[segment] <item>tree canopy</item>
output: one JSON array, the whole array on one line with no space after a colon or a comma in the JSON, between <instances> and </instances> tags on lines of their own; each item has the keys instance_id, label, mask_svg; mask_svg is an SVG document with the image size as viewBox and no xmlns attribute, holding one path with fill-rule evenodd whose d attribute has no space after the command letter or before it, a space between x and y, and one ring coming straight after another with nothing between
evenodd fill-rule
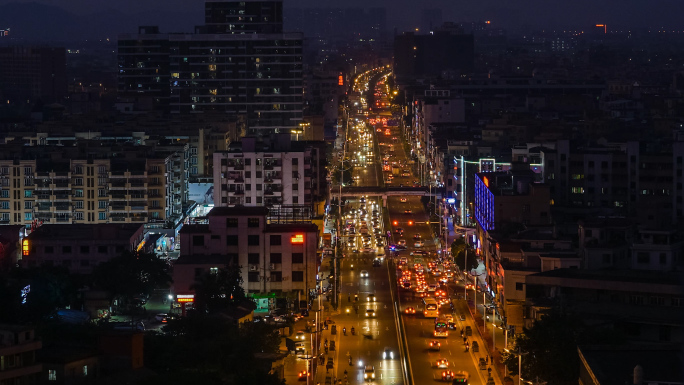
<instances>
[{"instance_id":1,"label":"tree canopy","mask_svg":"<svg viewBox=\"0 0 684 385\"><path fill-rule=\"evenodd\" d=\"M527 379L534 379L538 378L549 383L564 385L576 384L579 373L579 356L577 350L577 346L584 343L595 344L618 344L624 340L617 332L604 326L594 327L588 327L583 323L581 318L573 314L564 313L559 310L554 310L534 323L533 327L516 336L509 351L502 354L503 362L513 374L518 372L518 351L522 351L522 378Z\"/></svg>"},{"instance_id":2,"label":"tree canopy","mask_svg":"<svg viewBox=\"0 0 684 385\"><path fill-rule=\"evenodd\" d=\"M79 278L71 275L67 269L63 267L44 266L33 268L18 268L5 275L0 276L0 323L36 323L45 319L57 309L76 304L78 300Z\"/></svg>"},{"instance_id":3,"label":"tree canopy","mask_svg":"<svg viewBox=\"0 0 684 385\"><path fill-rule=\"evenodd\" d=\"M239 268L234 267L220 269L215 273L204 274L194 286L195 294L195 306L197 310L209 313L214 313L233 308L242 303L245 299L245 293L242 286L243 282Z\"/></svg>"},{"instance_id":4,"label":"tree canopy","mask_svg":"<svg viewBox=\"0 0 684 385\"><path fill-rule=\"evenodd\" d=\"M151 253L143 253L127 251L120 255L98 265L93 273L94 282L100 288L109 291L114 298L118 298L128 302L137 296L150 294L155 288L166 287L172 281L167 263Z\"/></svg>"},{"instance_id":5,"label":"tree canopy","mask_svg":"<svg viewBox=\"0 0 684 385\"><path fill-rule=\"evenodd\" d=\"M171 321L164 329L162 333L146 335L145 346L145 361L147 366L161 375L143 384L178 384L197 383L230 385L235 384L282 385L275 375L269 374L270 364L266 361L258 360L256 353L277 353L281 337L273 326L265 323L246 323L238 325L220 315L213 315L194 312L190 316Z\"/></svg>"},{"instance_id":6,"label":"tree canopy","mask_svg":"<svg viewBox=\"0 0 684 385\"><path fill-rule=\"evenodd\" d=\"M463 271L468 271L472 269L476 269L478 266L476 255L474 249L469 246L466 242L464 237L460 237L462 238L455 239L451 246L451 254L454 258L455 264ZM466 251L468 252L468 256L467 260L468 266L465 266L466 260Z\"/></svg>"}]
</instances>

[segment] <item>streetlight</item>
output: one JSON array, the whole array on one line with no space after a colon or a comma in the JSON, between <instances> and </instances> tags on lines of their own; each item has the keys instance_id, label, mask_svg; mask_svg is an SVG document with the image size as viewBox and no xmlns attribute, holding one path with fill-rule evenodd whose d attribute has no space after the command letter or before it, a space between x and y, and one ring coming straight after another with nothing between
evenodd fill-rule
<instances>
[{"instance_id":1,"label":"streetlight","mask_svg":"<svg viewBox=\"0 0 684 385\"><path fill-rule=\"evenodd\" d=\"M507 336L508 328L503 326L497 326L495 327L501 329L504 333L505 340L504 349L505 351L507 348Z\"/></svg>"},{"instance_id":2,"label":"streetlight","mask_svg":"<svg viewBox=\"0 0 684 385\"><path fill-rule=\"evenodd\" d=\"M520 346L518 346L518 385L522 385L521 369L522 367L522 356L528 354L528 352L523 353ZM507 352L510 353L512 352L508 349L503 349Z\"/></svg>"}]
</instances>

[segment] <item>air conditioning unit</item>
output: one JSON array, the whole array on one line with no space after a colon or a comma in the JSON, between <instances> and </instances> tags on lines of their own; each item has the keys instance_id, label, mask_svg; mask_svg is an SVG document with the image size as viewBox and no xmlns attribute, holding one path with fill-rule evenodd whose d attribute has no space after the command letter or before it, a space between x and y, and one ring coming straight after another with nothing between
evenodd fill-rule
<instances>
[{"instance_id":1,"label":"air conditioning unit","mask_svg":"<svg viewBox=\"0 0 684 385\"><path fill-rule=\"evenodd\" d=\"M258 265L249 265L249 271L258 271Z\"/></svg>"},{"instance_id":2,"label":"air conditioning unit","mask_svg":"<svg viewBox=\"0 0 684 385\"><path fill-rule=\"evenodd\" d=\"M270 268L271 270L275 270L276 266L276 264L272 264L274 263L270 264Z\"/></svg>"}]
</instances>

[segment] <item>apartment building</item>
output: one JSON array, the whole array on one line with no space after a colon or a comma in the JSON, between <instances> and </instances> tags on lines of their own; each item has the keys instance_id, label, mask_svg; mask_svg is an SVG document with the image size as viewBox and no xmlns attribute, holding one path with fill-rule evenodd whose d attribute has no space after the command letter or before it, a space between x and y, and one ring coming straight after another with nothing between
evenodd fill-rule
<instances>
[{"instance_id":1,"label":"apartment building","mask_svg":"<svg viewBox=\"0 0 684 385\"><path fill-rule=\"evenodd\" d=\"M178 154L158 151L151 147L135 146L86 147L23 146L3 145L0 154L0 223L30 226L36 223L51 224L96 223L134 223L163 222L177 214L184 195L182 185L185 180L182 168L174 163ZM170 181L180 184L169 189ZM171 203L179 202L175 212Z\"/></svg>"},{"instance_id":2,"label":"apartment building","mask_svg":"<svg viewBox=\"0 0 684 385\"><path fill-rule=\"evenodd\" d=\"M42 369L42 364L36 362L36 354L42 347L42 342L36 339L35 332L33 328L27 326L11 325L0 325L0 384L25 384L32 385L40 383L40 376Z\"/></svg>"},{"instance_id":3,"label":"apartment building","mask_svg":"<svg viewBox=\"0 0 684 385\"><path fill-rule=\"evenodd\" d=\"M61 120L23 126L0 127L0 143L10 143L16 141L32 146L40 145L73 146L81 142L96 141L107 146L131 143L144 146L153 146L174 151L178 150L179 146L187 145L183 160L185 164L186 177L190 179L211 177L213 173L213 152L227 150L229 143L238 140L242 134L238 120L230 120L223 115L204 114L200 116L186 117L170 117L155 113L122 115L99 114L95 118L88 116L68 117Z\"/></svg>"},{"instance_id":4,"label":"apartment building","mask_svg":"<svg viewBox=\"0 0 684 385\"><path fill-rule=\"evenodd\" d=\"M656 229L667 228L680 222L684 216L684 142L674 142L670 144L656 146L638 142L608 143L581 148L571 147L568 140L558 140L554 149L542 148L541 153L544 170L545 182L551 186L551 193L556 206L574 208L595 208L610 209L616 214L636 219L641 225Z\"/></svg>"},{"instance_id":5,"label":"apartment building","mask_svg":"<svg viewBox=\"0 0 684 385\"><path fill-rule=\"evenodd\" d=\"M272 137L270 142L261 142L254 138L243 138L239 145L231 146L231 151L214 153L215 205L220 206L233 206L237 205L254 206L295 205L311 205L314 201L314 193L320 196L325 193L321 185L323 179L320 175L324 170L324 153L319 146L309 146L299 142L291 142L289 134L279 134Z\"/></svg>"},{"instance_id":6,"label":"apartment building","mask_svg":"<svg viewBox=\"0 0 684 385\"><path fill-rule=\"evenodd\" d=\"M261 294L275 293L276 297L287 298L298 305L298 301L304 301L315 288L318 269L317 249L318 245L318 226L308 223L272 224L268 222L267 217L269 210L264 207L216 207L207 214L208 223L185 225L180 232L180 258L174 263L173 276L173 293L182 298L193 298L195 281L204 275L225 267L239 268L244 281L243 286L246 292L255 298L262 298ZM257 302L260 309L267 309L274 304L265 297Z\"/></svg>"},{"instance_id":7,"label":"apartment building","mask_svg":"<svg viewBox=\"0 0 684 385\"><path fill-rule=\"evenodd\" d=\"M259 135L298 130L303 110L302 33L283 33L282 28L282 1L250 1L246 2L228 1L207 1L205 5L205 25L197 27L194 34L163 34L155 27L141 27L138 34L122 34L118 40L119 75L118 88L122 98L154 97L158 108L177 114L193 114L213 111L233 115L245 115L248 135Z\"/></svg>"},{"instance_id":8,"label":"apartment building","mask_svg":"<svg viewBox=\"0 0 684 385\"><path fill-rule=\"evenodd\" d=\"M63 266L73 273L86 274L91 273L96 266L113 258L126 251L136 251L144 238L144 226L140 224L127 223L123 224L112 224L81 224L59 225L44 225L40 226L24 239L22 246L22 256L19 262L24 267L34 267L43 265L54 266Z\"/></svg>"}]
</instances>

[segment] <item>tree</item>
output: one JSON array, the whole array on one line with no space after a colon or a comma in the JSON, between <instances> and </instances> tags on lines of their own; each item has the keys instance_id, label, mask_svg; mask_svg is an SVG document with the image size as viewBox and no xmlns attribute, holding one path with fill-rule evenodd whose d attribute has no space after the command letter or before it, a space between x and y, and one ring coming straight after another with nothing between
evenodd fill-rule
<instances>
[{"instance_id":1,"label":"tree","mask_svg":"<svg viewBox=\"0 0 684 385\"><path fill-rule=\"evenodd\" d=\"M275 375L269 374L270 366L267 361L256 359L256 353L277 353L279 348L280 338L274 326L264 323L246 323L237 325L218 314L208 314L200 312L195 312L186 317L170 321L161 333L153 334L148 333L145 337L145 358L146 366L162 375L158 377L148 380L141 384L171 384L198 383L231 385L235 384L282 385Z\"/></svg>"},{"instance_id":2,"label":"tree","mask_svg":"<svg viewBox=\"0 0 684 385\"><path fill-rule=\"evenodd\" d=\"M151 294L154 289L168 286L172 280L169 274L169 268L166 262L153 254L127 251L97 266L93 274L95 285L110 292L114 298L122 299L124 303L128 303L136 296Z\"/></svg>"},{"instance_id":3,"label":"tree","mask_svg":"<svg viewBox=\"0 0 684 385\"><path fill-rule=\"evenodd\" d=\"M460 238L455 240L454 241L451 246L451 255L453 256L455 264L463 271L469 271L478 267L478 264L475 252L465 241L465 237ZM465 266L466 260L466 251L468 252L468 256L467 260L468 266Z\"/></svg>"},{"instance_id":4,"label":"tree","mask_svg":"<svg viewBox=\"0 0 684 385\"><path fill-rule=\"evenodd\" d=\"M80 277L70 274L66 268L60 267L44 266L30 269L18 268L0 278L0 309L4 309L0 313L0 322L7 323L36 323L45 319L57 309L77 304Z\"/></svg>"},{"instance_id":5,"label":"tree","mask_svg":"<svg viewBox=\"0 0 684 385\"><path fill-rule=\"evenodd\" d=\"M242 286L243 282L239 267L219 269L216 273L208 273L201 277L199 281L192 287L195 291L195 305L198 310L210 313L217 312L235 307L245 300L245 293Z\"/></svg>"},{"instance_id":6,"label":"tree","mask_svg":"<svg viewBox=\"0 0 684 385\"><path fill-rule=\"evenodd\" d=\"M518 348L523 353L522 360L522 377L529 379L538 378L549 383L564 385L576 384L579 373L579 356L577 350L578 344L586 343L595 344L616 344L625 339L613 330L602 327L586 327L583 323L581 318L573 314L563 313L557 309L553 309L550 313L534 323L533 327L529 329L523 329L523 333L515 337L513 345L509 352L501 354L504 363L512 373L518 373Z\"/></svg>"}]
</instances>

